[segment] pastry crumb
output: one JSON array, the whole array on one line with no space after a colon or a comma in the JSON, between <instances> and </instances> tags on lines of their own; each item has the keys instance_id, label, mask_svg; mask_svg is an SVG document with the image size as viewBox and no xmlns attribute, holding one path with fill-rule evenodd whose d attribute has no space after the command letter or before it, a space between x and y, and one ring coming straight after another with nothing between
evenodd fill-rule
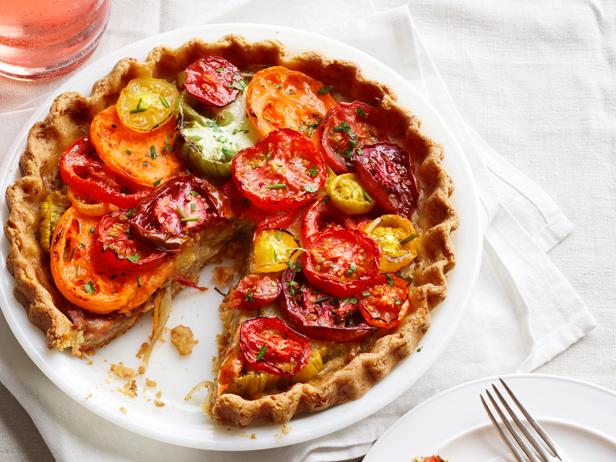
<instances>
[{"instance_id":1,"label":"pastry crumb","mask_svg":"<svg viewBox=\"0 0 616 462\"><path fill-rule=\"evenodd\" d=\"M121 406L119 409L123 414L127 414L127 409L125 407Z\"/></svg>"},{"instance_id":2,"label":"pastry crumb","mask_svg":"<svg viewBox=\"0 0 616 462\"><path fill-rule=\"evenodd\" d=\"M136 398L138 394L136 381L133 379L134 380L127 381L122 388L118 388L117 391L121 393L130 398Z\"/></svg>"},{"instance_id":3,"label":"pastry crumb","mask_svg":"<svg viewBox=\"0 0 616 462\"><path fill-rule=\"evenodd\" d=\"M140 347L136 355L137 358L142 359L147 351L149 347L149 343L147 342L143 342Z\"/></svg>"},{"instance_id":4,"label":"pastry crumb","mask_svg":"<svg viewBox=\"0 0 616 462\"><path fill-rule=\"evenodd\" d=\"M158 407L164 407L166 404L164 402L157 400L155 400L154 403L155 406Z\"/></svg>"},{"instance_id":5,"label":"pastry crumb","mask_svg":"<svg viewBox=\"0 0 616 462\"><path fill-rule=\"evenodd\" d=\"M159 399L162 397L162 393L160 390L156 392L155 396L158 400Z\"/></svg>"},{"instance_id":6,"label":"pastry crumb","mask_svg":"<svg viewBox=\"0 0 616 462\"><path fill-rule=\"evenodd\" d=\"M142 364L138 369L138 373L139 375L143 375L144 374L146 369L145 368Z\"/></svg>"},{"instance_id":7,"label":"pastry crumb","mask_svg":"<svg viewBox=\"0 0 616 462\"><path fill-rule=\"evenodd\" d=\"M254 440L256 439L256 435L257 434L253 433L251 434L250 435L250 439Z\"/></svg>"},{"instance_id":8,"label":"pastry crumb","mask_svg":"<svg viewBox=\"0 0 616 462\"><path fill-rule=\"evenodd\" d=\"M182 325L178 325L171 330L171 341L180 355L183 356L187 356L191 354L194 346L199 342L195 339L192 331L189 326Z\"/></svg>"},{"instance_id":9,"label":"pastry crumb","mask_svg":"<svg viewBox=\"0 0 616 462\"><path fill-rule=\"evenodd\" d=\"M213 271L213 279L217 286L222 287L228 287L232 284L236 272L234 268L226 266L216 266Z\"/></svg>"},{"instance_id":10,"label":"pastry crumb","mask_svg":"<svg viewBox=\"0 0 616 462\"><path fill-rule=\"evenodd\" d=\"M126 366L121 362L117 364L112 364L110 370L117 378L121 379L125 379L129 380L135 378L135 373L134 369Z\"/></svg>"},{"instance_id":11,"label":"pastry crumb","mask_svg":"<svg viewBox=\"0 0 616 462\"><path fill-rule=\"evenodd\" d=\"M89 366L94 364L93 360L92 359L88 359L86 363L88 366L89 364Z\"/></svg>"},{"instance_id":12,"label":"pastry crumb","mask_svg":"<svg viewBox=\"0 0 616 462\"><path fill-rule=\"evenodd\" d=\"M146 377L145 382L146 387L153 388L154 388L157 386L157 382L151 379L147 378Z\"/></svg>"}]
</instances>

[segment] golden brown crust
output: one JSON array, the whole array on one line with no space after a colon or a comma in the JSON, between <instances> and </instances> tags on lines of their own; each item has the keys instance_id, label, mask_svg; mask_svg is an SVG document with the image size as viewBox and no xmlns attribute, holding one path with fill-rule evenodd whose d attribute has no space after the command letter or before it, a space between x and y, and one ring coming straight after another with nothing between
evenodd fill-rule
<instances>
[{"instance_id":1,"label":"golden brown crust","mask_svg":"<svg viewBox=\"0 0 616 462\"><path fill-rule=\"evenodd\" d=\"M239 36L228 36L219 42L208 43L198 40L190 40L176 50L164 47L155 48L143 63L130 59L122 59L107 76L96 82L89 98L72 92L59 95L44 121L36 124L30 131L26 149L19 160L23 177L7 189L7 202L10 212L5 231L11 245L8 266L15 279L15 289L19 300L28 308L29 319L46 333L49 347L59 349L71 348L77 352L84 336L65 315L67 303L54 287L46 255L37 241L38 209L46 194L59 184L58 155L75 139L86 134L93 115L115 102L120 91L130 79L146 75L174 79L178 72L206 53L224 56L243 70L281 64L306 73L328 85L332 85L347 98L362 100L372 105L381 106L388 114L388 130L412 155L421 192L415 221L422 236L414 276L420 307L402 323L395 333L378 338L370 351L361 353L344 366L313 382L295 385L285 392L250 400L231 394L219 395L211 405L211 413L218 423L245 425L258 420L286 423L295 413L316 411L360 396L387 373L403 358L409 355L429 325L431 309L446 297L446 273L454 266L455 258L450 233L457 227L457 217L449 199L453 189L451 180L441 166L442 148L420 133L420 120L396 104L394 94L385 86L365 79L354 64L325 58L315 53L306 53L292 57L286 56L282 45L274 41L248 43Z\"/></svg>"}]
</instances>

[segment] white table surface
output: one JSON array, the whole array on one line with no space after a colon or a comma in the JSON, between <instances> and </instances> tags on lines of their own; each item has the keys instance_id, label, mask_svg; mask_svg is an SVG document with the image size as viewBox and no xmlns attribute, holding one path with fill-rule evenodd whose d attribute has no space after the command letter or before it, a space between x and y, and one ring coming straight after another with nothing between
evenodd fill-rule
<instances>
[{"instance_id":1,"label":"white table surface","mask_svg":"<svg viewBox=\"0 0 616 462\"><path fill-rule=\"evenodd\" d=\"M610 1L495 1L487 3L470 0L374 0L379 10L407 3L428 50L438 66L461 113L489 144L540 185L553 197L576 227L574 234L552 251L551 256L589 306L599 324L591 334L537 372L565 375L616 389L616 143L616 6ZM0 461L49 461L52 456L28 416L4 387L0 385Z\"/></svg>"}]
</instances>

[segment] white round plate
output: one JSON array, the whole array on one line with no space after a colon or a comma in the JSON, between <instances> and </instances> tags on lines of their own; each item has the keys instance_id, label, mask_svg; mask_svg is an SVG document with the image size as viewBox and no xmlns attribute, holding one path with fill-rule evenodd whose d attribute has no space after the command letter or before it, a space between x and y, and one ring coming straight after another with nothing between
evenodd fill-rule
<instances>
[{"instance_id":1,"label":"white round plate","mask_svg":"<svg viewBox=\"0 0 616 462\"><path fill-rule=\"evenodd\" d=\"M159 45L178 46L194 36L212 42L230 33L240 34L252 41L275 38L284 43L292 55L312 49L332 58L346 59L357 63L367 77L389 85L397 94L402 105L414 111L423 121L423 130L445 147L445 166L457 186L453 201L462 222L453 236L459 265L448 275L449 297L434 313L433 325L422 341L423 351L405 360L385 379L371 389L363 399L314 414L296 418L282 431L280 426L262 425L243 430L229 430L213 425L201 410L199 401L185 401L184 396L194 384L212 378L211 359L215 352L215 335L220 329L217 308L221 298L214 290L204 294L186 289L174 299L173 311L168 327L182 323L190 326L199 342L190 357L180 359L167 342L158 345L154 351L146 376L155 380L162 393L163 408L153 406L153 391L143 391L143 376L138 379L139 396L132 400L115 391L121 385L108 375L110 364L120 362L133 367L140 365L135 356L141 343L147 339L151 323L147 315L133 329L98 352L90 365L67 354L48 350L42 334L28 320L24 309L13 296L13 281L7 271L0 282L2 310L15 336L35 364L60 388L77 401L101 416L127 429L161 441L189 447L222 450L249 450L284 446L312 439L340 429L364 418L386 405L411 386L437 358L456 327L476 280L481 256L481 241L478 198L470 169L457 142L434 109L400 76L373 58L351 47L316 34L283 27L245 24L218 24L178 30L154 36L121 49L89 65L60 87L23 128L7 156L1 185L2 191L18 177L18 157L23 150L29 126L45 117L54 96L66 91L78 91L88 95L94 82L108 73L119 59L129 56L143 60L152 48ZM210 271L206 269L200 279L203 284L212 287ZM1 251L2 261L6 269L7 241L3 240ZM1 220L6 221L8 211L3 207ZM254 433L254 439L246 436Z\"/></svg>"},{"instance_id":2,"label":"white round plate","mask_svg":"<svg viewBox=\"0 0 616 462\"><path fill-rule=\"evenodd\" d=\"M375 444L365 458L363 462L408 462L418 456L439 455L450 462L506 462L515 461L492 426L483 408L479 398L481 392L496 382L498 378L485 378L457 386L440 393L414 408L397 421ZM540 422L550 436L572 461L616 462L616 393L588 383L561 377L536 374L523 374L502 377L532 416Z\"/></svg>"}]
</instances>

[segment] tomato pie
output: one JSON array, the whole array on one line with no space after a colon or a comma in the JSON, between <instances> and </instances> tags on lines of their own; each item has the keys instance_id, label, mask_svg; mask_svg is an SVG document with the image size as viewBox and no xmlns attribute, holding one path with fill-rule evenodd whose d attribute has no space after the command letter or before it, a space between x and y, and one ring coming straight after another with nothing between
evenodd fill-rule
<instances>
[{"instance_id":1,"label":"tomato pie","mask_svg":"<svg viewBox=\"0 0 616 462\"><path fill-rule=\"evenodd\" d=\"M257 421L288 422L295 414L320 410L359 397L413 351L430 324L430 311L446 296L446 274L456 262L450 236L458 222L450 200L453 184L441 165L443 150L421 132L419 120L398 104L387 86L365 79L355 65L309 52L291 57L276 40L250 43L234 35L213 44L194 39L175 49L155 48L144 62L124 58L94 86L90 97L68 92L57 97L46 119L32 127L20 164L22 175L6 192L10 214L5 230L11 246L8 266L15 279L16 295L28 310L30 320L46 333L49 347L79 355L100 348L130 328L144 312L153 311L153 340L164 325L176 291L199 289L199 271L216 256L243 247L247 252L233 253L243 269L234 287L223 297L219 310L224 329L218 333L218 356L213 363L215 379L204 407L217 423L243 426Z\"/></svg>"}]
</instances>

